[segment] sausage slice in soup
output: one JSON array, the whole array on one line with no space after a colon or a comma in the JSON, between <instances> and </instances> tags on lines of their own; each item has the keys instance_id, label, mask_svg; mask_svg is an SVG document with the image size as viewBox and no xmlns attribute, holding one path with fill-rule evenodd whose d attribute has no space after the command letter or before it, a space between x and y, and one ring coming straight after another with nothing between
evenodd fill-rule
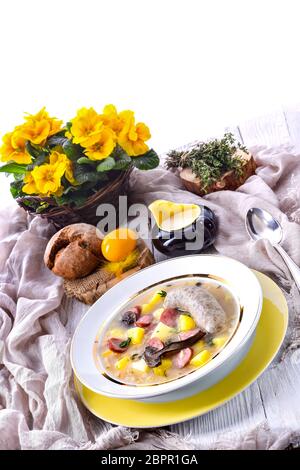
<instances>
[{"instance_id":1,"label":"sausage slice in soup","mask_svg":"<svg viewBox=\"0 0 300 470\"><path fill-rule=\"evenodd\" d=\"M101 371L105 370L107 376L126 384L141 386L158 384L177 379L198 369L214 358L226 345L235 332L239 321L239 304L229 289L221 283L208 278L189 277L184 279L176 279L155 288L151 288L136 297L117 313L103 333L98 335L101 341L95 341L95 357L97 365Z\"/></svg>"}]
</instances>

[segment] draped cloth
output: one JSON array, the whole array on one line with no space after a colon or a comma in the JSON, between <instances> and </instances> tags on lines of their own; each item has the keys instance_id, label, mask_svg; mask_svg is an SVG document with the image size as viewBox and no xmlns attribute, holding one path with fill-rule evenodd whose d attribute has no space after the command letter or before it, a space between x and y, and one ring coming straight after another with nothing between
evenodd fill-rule
<instances>
[{"instance_id":1,"label":"draped cloth","mask_svg":"<svg viewBox=\"0 0 300 470\"><path fill-rule=\"evenodd\" d=\"M13 204L0 210L0 449L109 449L118 448L168 449L209 448L205 436L195 439L193 435L183 437L164 429L145 431L110 425L91 415L80 402L74 390L69 354L71 337L77 324L88 307L75 300L71 302L64 295L62 281L44 266L43 255L47 243L53 232L53 227L39 217L32 219L21 209ZM132 202L149 203L156 199L206 204L217 214L219 225L218 236L215 245L217 252L235 258L275 279L284 291L289 304L290 321L287 335L279 355L271 366L275 369L297 351L300 341L299 310L300 302L299 293L281 257L267 241L252 242L246 234L244 222L246 212L251 206L265 208L275 216L283 226L284 234L283 245L296 263L300 265L300 156L295 154L291 148L252 148L258 167L256 174L236 191L222 191L201 198L184 190L178 176L161 168L146 172L135 171L131 178L130 198ZM300 439L300 430L290 429L285 424L272 430L266 421L256 427L240 433L225 432L214 441L213 448L281 448Z\"/></svg>"}]
</instances>

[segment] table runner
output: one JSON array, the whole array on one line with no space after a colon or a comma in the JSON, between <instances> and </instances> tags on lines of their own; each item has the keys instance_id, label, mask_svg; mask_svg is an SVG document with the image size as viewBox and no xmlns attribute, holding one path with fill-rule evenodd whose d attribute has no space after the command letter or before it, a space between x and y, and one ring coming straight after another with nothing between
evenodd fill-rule
<instances>
[{"instance_id":1,"label":"table runner","mask_svg":"<svg viewBox=\"0 0 300 470\"><path fill-rule=\"evenodd\" d=\"M69 356L70 338L86 307L76 301L69 303L63 294L61 279L53 275L43 264L43 253L47 242L53 231L52 227L39 218L32 219L21 209L11 205L1 210L0 217L0 449L132 449L137 448L154 449L233 448L282 448L291 443L300 444L300 428L291 428L284 421L275 429L271 428L266 421L256 428L237 433L229 433L218 436L213 445L206 445L205 436L198 438L196 443L193 435L181 437L164 429L152 431L142 431L110 425L94 417L81 405L74 390ZM133 172L130 195L132 202L142 202L148 204L156 199L170 199L174 201L204 203L214 210L219 220L219 232L215 247L220 254L231 256L274 278L284 290L289 304L290 320L287 336L278 356L271 366L275 374L281 363L297 353L300 342L299 294L283 261L268 242L261 241L254 243L249 240L244 227L244 217L249 207L256 206L269 210L282 224L284 231L283 245L297 264L300 264L300 188L300 158L291 147L265 148L252 148L258 166L257 174L253 176L236 192L224 191L208 195L203 199L183 190L181 182L177 175L160 168L149 172ZM291 385L289 393L295 393Z\"/></svg>"}]
</instances>

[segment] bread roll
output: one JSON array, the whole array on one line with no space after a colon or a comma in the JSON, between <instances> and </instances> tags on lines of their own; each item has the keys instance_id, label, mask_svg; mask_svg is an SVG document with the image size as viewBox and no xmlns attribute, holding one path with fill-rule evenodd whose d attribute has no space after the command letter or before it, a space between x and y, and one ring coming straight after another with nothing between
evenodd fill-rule
<instances>
[{"instance_id":1,"label":"bread roll","mask_svg":"<svg viewBox=\"0 0 300 470\"><path fill-rule=\"evenodd\" d=\"M83 223L77 223L65 227L56 233L50 240L47 245L44 256L44 261L47 267L55 274L69 280L80 278L89 274L97 268L103 259L101 252L102 237L100 231L94 226Z\"/></svg>"}]
</instances>

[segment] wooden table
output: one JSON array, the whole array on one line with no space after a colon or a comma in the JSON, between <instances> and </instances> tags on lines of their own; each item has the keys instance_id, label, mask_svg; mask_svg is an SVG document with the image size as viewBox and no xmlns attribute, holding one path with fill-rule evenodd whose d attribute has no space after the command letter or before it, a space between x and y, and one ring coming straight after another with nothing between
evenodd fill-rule
<instances>
[{"instance_id":1,"label":"wooden table","mask_svg":"<svg viewBox=\"0 0 300 470\"><path fill-rule=\"evenodd\" d=\"M267 439L272 439L272 431L282 430L283 448L291 444L286 432L288 428L300 439L300 350L296 350L290 358L275 366L271 366L261 375L257 381L240 394L221 407L198 418L172 426L171 430L183 436L190 435L199 448L211 447L217 439L220 433L224 435L234 433L240 434L258 426L266 426ZM236 127L225 129L234 133L237 138L248 147L255 145L277 146L283 144L292 144L300 149L300 105L276 111L271 114L242 124Z\"/></svg>"}]
</instances>

